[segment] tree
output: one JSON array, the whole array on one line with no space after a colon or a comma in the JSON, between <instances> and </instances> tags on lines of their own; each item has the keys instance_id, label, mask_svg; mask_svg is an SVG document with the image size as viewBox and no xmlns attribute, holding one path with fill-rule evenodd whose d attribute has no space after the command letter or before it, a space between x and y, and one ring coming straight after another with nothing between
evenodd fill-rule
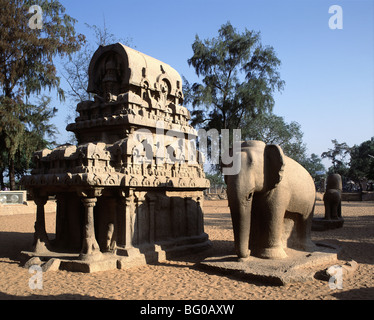
<instances>
[{"instance_id":1,"label":"tree","mask_svg":"<svg viewBox=\"0 0 374 320\"><path fill-rule=\"evenodd\" d=\"M93 31L96 40L94 45L86 41L82 45L79 51L72 54L69 61L63 66L63 76L69 85L70 89L67 93L71 100L76 103L91 99L90 95L87 91L88 83L88 72L89 64L95 51L100 45L105 46L113 43L120 42L128 46L131 42L131 39L119 39L106 28L105 20L102 28L95 25L86 24L87 27Z\"/></svg>"},{"instance_id":2,"label":"tree","mask_svg":"<svg viewBox=\"0 0 374 320\"><path fill-rule=\"evenodd\" d=\"M76 103L87 100L90 100L91 94L87 92L88 82L88 72L89 64L96 49L101 45L103 46L118 42L128 45L133 41L129 38L124 39L122 38L118 38L107 28L104 20L103 28L95 25L86 24L87 27L93 31L96 40L94 44L85 41L82 45L80 50L72 54L68 62L63 67L62 75L67 82L70 88L67 92L67 95L72 102L70 115L67 117L66 122L72 121L74 117L71 115L76 115ZM75 137L73 133L70 137L70 142L75 142Z\"/></svg>"},{"instance_id":3,"label":"tree","mask_svg":"<svg viewBox=\"0 0 374 320\"><path fill-rule=\"evenodd\" d=\"M303 166L309 173L312 177L314 181L317 188L321 190L323 190L324 186L323 184L325 176L325 172L326 170L323 164L322 163L322 159L317 155L313 153L312 153L310 157L306 157L302 160L300 162Z\"/></svg>"},{"instance_id":4,"label":"tree","mask_svg":"<svg viewBox=\"0 0 374 320\"><path fill-rule=\"evenodd\" d=\"M4 97L0 97L0 148L1 152L0 157L0 185L1 189L5 188L4 175L7 168L9 172L14 169L14 176L10 175L10 185L14 185L16 176L20 179L32 165L31 160L33 153L38 150L55 145L53 140L58 129L49 121L56 115L57 109L49 106L51 99L50 97L42 96L38 101L36 105L19 103L19 105L10 104L10 108L6 108L8 105ZM13 158L9 159L9 154L6 150L10 151L13 155ZM17 117L13 116L17 111Z\"/></svg>"},{"instance_id":5,"label":"tree","mask_svg":"<svg viewBox=\"0 0 374 320\"><path fill-rule=\"evenodd\" d=\"M0 145L3 156L4 166L8 167L11 191L15 188L15 155L20 145L21 145L24 132L24 127L20 118L24 112L25 108L19 96L14 99L4 96L0 96ZM2 184L4 184L2 176ZM2 173L3 175L4 169Z\"/></svg>"},{"instance_id":6,"label":"tree","mask_svg":"<svg viewBox=\"0 0 374 320\"><path fill-rule=\"evenodd\" d=\"M10 1L0 0L0 84L1 88L0 95L0 141L1 151L6 153L10 184L11 189L15 189L15 169L16 153L21 154L26 146L36 149L37 145L28 145L31 136L26 124L34 123L36 126L38 114L36 105L27 102L34 95L40 95L43 89L56 90L61 101L64 97L64 92L60 87L60 79L57 75L57 71L54 64L54 58L58 56L62 57L76 51L80 48L80 43L85 40L83 35L76 35L74 28L75 20L65 13L65 9L58 1L32 0L27 1L15 0ZM39 5L42 9L42 22L41 29L29 27L29 21L33 15L29 13L29 8L33 5ZM46 128L47 123L43 121L37 125L39 129ZM41 136L48 132L39 131L37 135ZM30 112L31 105L35 112ZM49 104L44 104L45 109ZM53 109L48 111L53 113ZM25 155L30 155L29 151Z\"/></svg>"},{"instance_id":7,"label":"tree","mask_svg":"<svg viewBox=\"0 0 374 320\"><path fill-rule=\"evenodd\" d=\"M202 40L197 35L192 45L193 55L188 61L189 65L194 67L197 76L203 77L202 83L195 83L191 85L185 80L185 93L186 103L191 103L193 108L192 113L192 125L207 129L214 128L218 130L225 129L239 129L246 125L248 120L263 112L272 110L274 103L273 94L275 90L282 91L285 82L281 80L278 70L280 62L271 46L262 46L259 32L246 30L242 33L237 32L229 21L218 30L218 37L210 39Z\"/></svg>"},{"instance_id":8,"label":"tree","mask_svg":"<svg viewBox=\"0 0 374 320\"><path fill-rule=\"evenodd\" d=\"M328 149L328 151L321 154L321 157L330 159L332 163L332 168L331 166L328 170L329 173L337 173L341 175L342 176L346 176L348 172L348 162L346 158L350 153L351 148L344 142L340 143L335 139L331 141L334 145L334 149Z\"/></svg>"},{"instance_id":9,"label":"tree","mask_svg":"<svg viewBox=\"0 0 374 320\"><path fill-rule=\"evenodd\" d=\"M0 190L2 190L5 188L4 175L8 163L7 158L7 154L4 150L4 149L0 144ZM1 137L0 140L1 142Z\"/></svg>"},{"instance_id":10,"label":"tree","mask_svg":"<svg viewBox=\"0 0 374 320\"><path fill-rule=\"evenodd\" d=\"M306 158L306 147L302 140L303 135L300 124L294 121L289 124L285 122L283 117L277 116L272 113L265 113L259 115L253 119L248 121L249 125L242 128L242 140L259 140L264 142L267 144L276 144L282 147L285 154L298 162L300 162Z\"/></svg>"},{"instance_id":11,"label":"tree","mask_svg":"<svg viewBox=\"0 0 374 320\"><path fill-rule=\"evenodd\" d=\"M210 186L212 187L214 186L225 185L225 183L222 174L218 173L214 173L210 174L211 173L206 173L206 177L210 182Z\"/></svg>"},{"instance_id":12,"label":"tree","mask_svg":"<svg viewBox=\"0 0 374 320\"><path fill-rule=\"evenodd\" d=\"M51 98L46 96L41 96L35 105L28 104L23 118L25 129L23 143L21 146L20 154L19 158L22 164L16 167L18 175L22 176L32 163L27 162L32 156L35 151L46 148L51 148L56 144L54 140L58 131L55 125L50 123L50 121L55 115L58 109L54 107L50 107Z\"/></svg>"},{"instance_id":13,"label":"tree","mask_svg":"<svg viewBox=\"0 0 374 320\"><path fill-rule=\"evenodd\" d=\"M369 140L364 142L359 145L355 145L351 148L350 155L350 166L348 174L349 174L350 178L354 180L359 181L363 179L370 179L374 180L374 136Z\"/></svg>"}]
</instances>

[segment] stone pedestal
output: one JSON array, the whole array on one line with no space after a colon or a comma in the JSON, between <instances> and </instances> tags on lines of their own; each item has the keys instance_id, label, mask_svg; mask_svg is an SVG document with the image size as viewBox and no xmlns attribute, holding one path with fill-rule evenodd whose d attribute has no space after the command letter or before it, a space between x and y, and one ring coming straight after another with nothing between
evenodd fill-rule
<instances>
[{"instance_id":1,"label":"stone pedestal","mask_svg":"<svg viewBox=\"0 0 374 320\"><path fill-rule=\"evenodd\" d=\"M239 261L237 256L231 255L216 257L209 257L199 264L201 268L225 274L234 275L238 276L243 279L259 281L267 284L279 286L297 282L304 282L313 280L317 272L318 272L328 264L334 264L338 259L338 253L341 248L323 245L319 247L318 251L310 252L300 251L287 248L285 250L287 254L287 258L278 260L263 259L250 256L248 260L244 261Z\"/></svg>"}]
</instances>

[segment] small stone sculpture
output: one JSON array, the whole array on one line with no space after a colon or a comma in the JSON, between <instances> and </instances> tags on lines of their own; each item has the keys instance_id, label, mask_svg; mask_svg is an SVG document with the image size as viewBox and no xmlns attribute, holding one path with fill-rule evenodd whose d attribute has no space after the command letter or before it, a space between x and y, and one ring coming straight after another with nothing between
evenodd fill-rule
<instances>
[{"instance_id":1,"label":"small stone sculpture","mask_svg":"<svg viewBox=\"0 0 374 320\"><path fill-rule=\"evenodd\" d=\"M344 221L342 217L341 207L342 191L342 180L340 174L331 174L327 177L326 186L326 190L324 194L323 198L325 209L325 218L314 218L312 224L312 230L316 231L320 231L339 228L343 227Z\"/></svg>"},{"instance_id":2,"label":"small stone sculpture","mask_svg":"<svg viewBox=\"0 0 374 320\"><path fill-rule=\"evenodd\" d=\"M340 174L332 174L328 176L326 184L326 191L323 197L324 204L325 208L325 219L330 220L338 220L341 216L341 202L342 184L342 180Z\"/></svg>"}]
</instances>

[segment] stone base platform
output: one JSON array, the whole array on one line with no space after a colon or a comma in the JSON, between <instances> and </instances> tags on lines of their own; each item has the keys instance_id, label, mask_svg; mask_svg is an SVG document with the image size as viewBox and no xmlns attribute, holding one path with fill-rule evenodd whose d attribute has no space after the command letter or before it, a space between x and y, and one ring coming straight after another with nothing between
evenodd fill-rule
<instances>
[{"instance_id":1,"label":"stone base platform","mask_svg":"<svg viewBox=\"0 0 374 320\"><path fill-rule=\"evenodd\" d=\"M29 251L22 251L22 260L25 261L24 265L27 269L32 265L40 265L43 271L54 270L64 270L74 272L92 273L99 271L105 271L119 269L127 269L148 264L161 262L171 258L181 256L208 249L212 245L206 234L201 236L186 238L180 238L178 242L168 243L168 242L140 247L124 248L118 247L116 253L103 253L99 259L91 260L80 260L80 253L71 253L50 251L42 253L37 253Z\"/></svg>"},{"instance_id":2,"label":"stone base platform","mask_svg":"<svg viewBox=\"0 0 374 320\"><path fill-rule=\"evenodd\" d=\"M296 282L303 282L313 280L315 273L320 270L322 266L330 263L334 263L338 260L337 256L340 248L330 246L332 245L317 244L320 251L309 252L299 251L291 249L285 249L288 257L281 260L270 260L258 258L250 256L248 260L243 262L238 260L237 256L232 255L217 257L210 257L206 259L199 264L200 268L216 271L225 274L236 275L249 280L256 280L268 284L281 286Z\"/></svg>"},{"instance_id":3,"label":"stone base platform","mask_svg":"<svg viewBox=\"0 0 374 320\"><path fill-rule=\"evenodd\" d=\"M312 223L312 231L323 231L333 229L342 228L344 223L344 219L342 218L337 219L333 220L328 220L324 218L313 218Z\"/></svg>"}]
</instances>

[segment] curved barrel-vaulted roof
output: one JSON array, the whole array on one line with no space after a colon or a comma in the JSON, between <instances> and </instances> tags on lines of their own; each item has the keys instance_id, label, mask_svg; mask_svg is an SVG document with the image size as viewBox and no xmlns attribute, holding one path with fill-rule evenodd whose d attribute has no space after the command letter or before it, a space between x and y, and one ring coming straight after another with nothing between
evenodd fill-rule
<instances>
[{"instance_id":1,"label":"curved barrel-vaulted roof","mask_svg":"<svg viewBox=\"0 0 374 320\"><path fill-rule=\"evenodd\" d=\"M107 46L101 46L97 49L92 58L89 67L89 83L86 91L102 95L101 82L105 72L106 63L116 61L116 69L119 69L121 85L120 92L125 92L129 85L140 87L144 87L145 81L151 90L161 91L160 85L163 80L169 83L169 95L183 97L182 88L182 79L178 72L173 68L167 64L145 54L119 43Z\"/></svg>"}]
</instances>

